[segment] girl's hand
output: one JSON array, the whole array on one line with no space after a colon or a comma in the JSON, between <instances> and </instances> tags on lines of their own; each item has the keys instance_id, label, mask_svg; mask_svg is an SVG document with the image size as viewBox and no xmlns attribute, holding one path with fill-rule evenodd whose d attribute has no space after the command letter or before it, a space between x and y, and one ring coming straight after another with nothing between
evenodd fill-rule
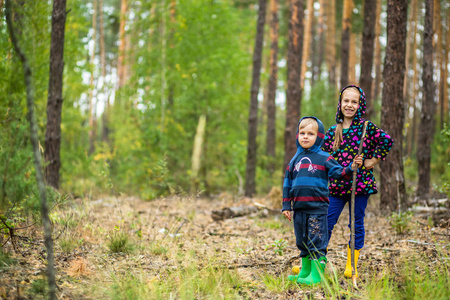
<instances>
[{"instance_id":1,"label":"girl's hand","mask_svg":"<svg viewBox=\"0 0 450 300\"><path fill-rule=\"evenodd\" d=\"M291 212L288 210L286 210L282 212L285 217L290 221L291 221Z\"/></svg>"},{"instance_id":2,"label":"girl's hand","mask_svg":"<svg viewBox=\"0 0 450 300\"><path fill-rule=\"evenodd\" d=\"M367 168L365 169L373 169L373 168L380 160L374 157L370 159L366 159L364 162L364 166Z\"/></svg>"},{"instance_id":3,"label":"girl's hand","mask_svg":"<svg viewBox=\"0 0 450 300\"><path fill-rule=\"evenodd\" d=\"M352 164L352 169L355 170L354 165L355 167L355 164L357 165L357 168L355 169L360 168L362 166L363 162L362 155L357 155L354 160L354 164Z\"/></svg>"}]
</instances>

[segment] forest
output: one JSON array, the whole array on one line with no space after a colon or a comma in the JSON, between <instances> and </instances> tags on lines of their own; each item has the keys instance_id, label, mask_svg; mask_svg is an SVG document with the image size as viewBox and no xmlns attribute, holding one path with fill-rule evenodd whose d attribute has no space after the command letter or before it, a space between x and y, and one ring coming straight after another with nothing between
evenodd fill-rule
<instances>
[{"instance_id":1,"label":"forest","mask_svg":"<svg viewBox=\"0 0 450 300\"><path fill-rule=\"evenodd\" d=\"M443 0L0 0L0 201L0 299L450 299L450 73L450 2ZM327 265L321 285L305 286L288 280L292 267L300 264L293 225L281 214L285 169L297 150L295 140L300 118L313 115L322 121L326 130L335 124L340 90L349 85L361 86L366 98L365 117L388 133L395 143L386 158L373 168L379 191L371 196L365 214L365 245L360 254L358 285L343 276L350 232L348 208L344 209L327 248Z\"/></svg>"}]
</instances>

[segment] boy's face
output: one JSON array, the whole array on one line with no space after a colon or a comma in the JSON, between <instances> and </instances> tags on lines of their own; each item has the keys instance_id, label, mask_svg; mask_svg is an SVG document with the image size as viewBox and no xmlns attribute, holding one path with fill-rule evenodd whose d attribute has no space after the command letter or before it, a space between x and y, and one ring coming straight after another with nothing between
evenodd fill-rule
<instances>
[{"instance_id":1,"label":"boy's face","mask_svg":"<svg viewBox=\"0 0 450 300\"><path fill-rule=\"evenodd\" d=\"M316 140L317 136L317 131L313 128L313 124L309 124L303 128L299 128L298 139L299 144L305 149L307 149L313 146Z\"/></svg>"}]
</instances>

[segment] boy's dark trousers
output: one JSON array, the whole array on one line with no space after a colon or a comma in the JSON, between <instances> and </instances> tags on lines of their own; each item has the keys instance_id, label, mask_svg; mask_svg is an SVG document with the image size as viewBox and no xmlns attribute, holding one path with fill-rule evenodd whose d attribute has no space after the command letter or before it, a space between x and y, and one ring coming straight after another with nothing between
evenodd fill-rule
<instances>
[{"instance_id":1,"label":"boy's dark trousers","mask_svg":"<svg viewBox=\"0 0 450 300\"><path fill-rule=\"evenodd\" d=\"M298 210L294 210L293 220L297 246L300 251L300 257L305 257L311 254L311 259L317 259L323 256L326 256L326 249L328 242L328 235L327 214L308 214Z\"/></svg>"}]
</instances>

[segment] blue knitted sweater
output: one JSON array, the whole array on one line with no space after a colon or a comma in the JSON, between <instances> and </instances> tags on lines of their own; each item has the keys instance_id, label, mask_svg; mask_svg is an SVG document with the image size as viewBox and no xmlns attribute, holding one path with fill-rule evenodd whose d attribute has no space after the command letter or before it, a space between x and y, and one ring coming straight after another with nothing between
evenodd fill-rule
<instances>
[{"instance_id":1,"label":"blue knitted sweater","mask_svg":"<svg viewBox=\"0 0 450 300\"><path fill-rule=\"evenodd\" d=\"M297 128L297 135L296 139L297 151L287 167L283 187L283 206L282 210L300 210L305 213L312 214L327 214L329 204L328 195L328 181L329 177L337 179L343 177L349 178L352 173L351 165L345 168L340 165L331 155L321 149L324 139L325 130L322 122L317 117L305 117L300 120L298 124L305 118L312 118L316 120L318 124L318 132L316 142L312 147L305 149L298 143L298 125Z\"/></svg>"}]
</instances>

